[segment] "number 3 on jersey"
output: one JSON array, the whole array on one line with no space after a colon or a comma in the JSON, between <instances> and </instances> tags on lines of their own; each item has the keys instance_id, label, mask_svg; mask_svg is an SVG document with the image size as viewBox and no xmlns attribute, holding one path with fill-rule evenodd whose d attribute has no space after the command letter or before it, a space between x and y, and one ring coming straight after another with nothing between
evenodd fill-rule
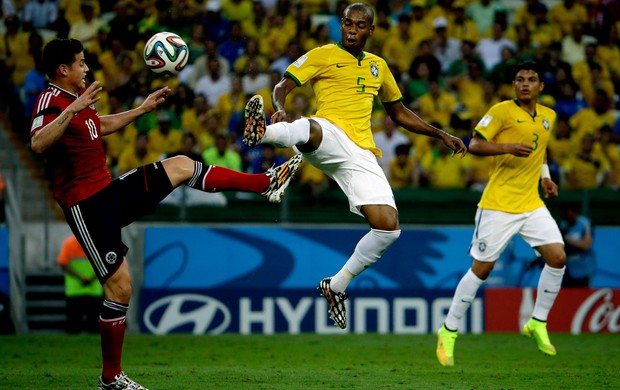
<instances>
[{"instance_id":1,"label":"number 3 on jersey","mask_svg":"<svg viewBox=\"0 0 620 390\"><path fill-rule=\"evenodd\" d=\"M533 151L537 150L538 146L539 133L533 133L534 138L533 141L534 145L533 147Z\"/></svg>"},{"instance_id":2,"label":"number 3 on jersey","mask_svg":"<svg viewBox=\"0 0 620 390\"><path fill-rule=\"evenodd\" d=\"M89 118L85 122L86 126L88 127L91 138L91 140L98 138L98 135L96 126L93 120Z\"/></svg>"}]
</instances>

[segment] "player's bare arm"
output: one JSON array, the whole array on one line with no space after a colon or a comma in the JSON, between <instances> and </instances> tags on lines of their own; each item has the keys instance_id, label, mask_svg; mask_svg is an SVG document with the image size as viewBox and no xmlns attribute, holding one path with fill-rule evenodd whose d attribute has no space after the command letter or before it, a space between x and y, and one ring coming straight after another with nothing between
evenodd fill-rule
<instances>
[{"instance_id":1,"label":"player's bare arm","mask_svg":"<svg viewBox=\"0 0 620 390\"><path fill-rule=\"evenodd\" d=\"M467 149L461 139L450 134L441 129L432 126L423 120L412 111L405 107L401 102L392 105L386 106L386 110L395 123L411 132L428 136L440 139L443 141L444 145L454 151L454 154L461 154L461 158L465 156L467 152Z\"/></svg>"},{"instance_id":2,"label":"player's bare arm","mask_svg":"<svg viewBox=\"0 0 620 390\"><path fill-rule=\"evenodd\" d=\"M137 108L120 113L100 117L101 129L102 135L106 135L117 131L134 121L139 117L154 110L165 102L166 97L170 94L171 90L169 87L163 87L148 95L144 102Z\"/></svg>"},{"instance_id":3,"label":"player's bare arm","mask_svg":"<svg viewBox=\"0 0 620 390\"><path fill-rule=\"evenodd\" d=\"M287 95L294 89L298 87L295 81L289 77L285 76L274 88L272 96L273 104L275 111L271 118L271 123L276 123L284 121L286 118L286 113L284 107Z\"/></svg>"},{"instance_id":4,"label":"player's bare arm","mask_svg":"<svg viewBox=\"0 0 620 390\"><path fill-rule=\"evenodd\" d=\"M39 154L44 152L58 142L66 130L71 120L75 115L100 99L98 95L102 89L99 82L95 81L72 103L55 119L32 135L31 140L31 148L33 152Z\"/></svg>"},{"instance_id":5,"label":"player's bare arm","mask_svg":"<svg viewBox=\"0 0 620 390\"><path fill-rule=\"evenodd\" d=\"M533 148L531 145L523 144L502 144L486 141L480 135L476 133L469 143L469 150L472 154L480 156L490 156L506 154L511 154L517 157L528 157L533 152Z\"/></svg>"},{"instance_id":6,"label":"player's bare arm","mask_svg":"<svg viewBox=\"0 0 620 390\"><path fill-rule=\"evenodd\" d=\"M552 181L550 177L544 177L548 175L548 165L546 169L547 171L547 175L541 175L541 185L543 192L545 198L554 198L558 196L558 188L557 184ZM543 168L547 165L547 157L545 153Z\"/></svg>"}]
</instances>

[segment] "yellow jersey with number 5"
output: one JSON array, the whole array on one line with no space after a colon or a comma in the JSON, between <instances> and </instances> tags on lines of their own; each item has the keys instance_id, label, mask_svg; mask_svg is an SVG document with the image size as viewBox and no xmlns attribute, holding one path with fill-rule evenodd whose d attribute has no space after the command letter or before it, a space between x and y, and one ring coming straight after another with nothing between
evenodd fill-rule
<instances>
[{"instance_id":1,"label":"yellow jersey with number 5","mask_svg":"<svg viewBox=\"0 0 620 390\"><path fill-rule=\"evenodd\" d=\"M288 67L285 74L296 82L299 87L309 81L315 93L317 110L314 116L326 119L343 129L350 139L362 148L370 150L380 158L382 153L375 145L371 128L371 114L375 95L385 105L390 105L402 100L402 95L384 59L368 52L363 52L360 58L356 58L339 44L330 44L313 49L303 55Z\"/></svg>"},{"instance_id":2,"label":"yellow jersey with number 5","mask_svg":"<svg viewBox=\"0 0 620 390\"><path fill-rule=\"evenodd\" d=\"M499 144L527 144L533 146L533 152L527 157L517 157L511 154L504 154L491 157L490 180L484 191L478 206L483 209L497 210L510 213L521 213L534 210L544 205L538 191L541 168L544 161L547 145L556 121L556 113L551 109L540 104L536 104L536 111L534 116L519 106L516 100L509 100L494 105L475 127L474 131L487 141Z\"/></svg>"}]
</instances>

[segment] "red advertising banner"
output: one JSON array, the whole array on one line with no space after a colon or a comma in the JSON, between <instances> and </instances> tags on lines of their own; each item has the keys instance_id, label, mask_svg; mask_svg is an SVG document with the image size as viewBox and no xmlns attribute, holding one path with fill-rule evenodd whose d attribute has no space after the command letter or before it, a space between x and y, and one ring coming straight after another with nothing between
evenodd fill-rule
<instances>
[{"instance_id":1,"label":"red advertising banner","mask_svg":"<svg viewBox=\"0 0 620 390\"><path fill-rule=\"evenodd\" d=\"M583 289L562 289L557 297L548 319L548 329L552 332L563 332L575 334L588 333L620 333L620 289L588 289ZM524 323L528 320L533 310L536 296L536 288L486 288L485 293L485 332L520 332Z\"/></svg>"}]
</instances>

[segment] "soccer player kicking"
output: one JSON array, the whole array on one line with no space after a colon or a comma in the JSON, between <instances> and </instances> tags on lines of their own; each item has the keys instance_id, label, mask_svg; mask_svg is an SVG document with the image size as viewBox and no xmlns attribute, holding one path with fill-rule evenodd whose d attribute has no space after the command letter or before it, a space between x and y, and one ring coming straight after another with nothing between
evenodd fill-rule
<instances>
[{"instance_id":1,"label":"soccer player kicking","mask_svg":"<svg viewBox=\"0 0 620 390\"><path fill-rule=\"evenodd\" d=\"M384 173L377 161L382 152L375 146L370 125L370 120L374 97L378 97L394 122L412 132L440 139L455 153L466 154L466 147L460 139L426 123L403 105L400 91L384 59L362 50L367 40L374 30L374 12L367 4L355 3L347 6L341 20L341 42L316 48L303 55L288 67L282 80L273 89L273 103L277 111L271 116L271 125L266 126L262 97L254 96L246 106L246 126L243 141L250 146L266 143L293 148L302 153L303 158L335 180L348 198L351 212L365 217L371 229L358 243L353 253L342 269L333 276L320 281L318 290L328 300L330 317L343 330L347 323L345 303L347 297L345 290L353 278L376 262L400 234L399 219L392 191ZM302 118L290 123L286 122L285 100L292 90L308 81L312 83L317 102L317 113L311 118Z\"/></svg>"},{"instance_id":2,"label":"soccer player kicking","mask_svg":"<svg viewBox=\"0 0 620 390\"><path fill-rule=\"evenodd\" d=\"M121 240L121 229L143 216L153 212L157 204L175 188L182 184L207 192L231 190L260 193L273 202L278 202L302 160L299 154L280 166L271 168L264 174L249 175L224 168L195 162L186 156L178 156L137 168L113 180L108 171L101 137L119 130L142 115L152 111L162 104L171 90L164 87L150 94L138 108L114 115L99 116L93 104L97 102L102 89L96 81L86 88L85 77L89 69L86 63L81 42L73 39L55 39L46 45L43 52L43 64L51 85L39 95L32 116L32 124L30 132L32 151L45 155L52 174L51 180L53 195L63 210L68 223L88 257L99 280L104 288L104 299L99 320L103 368L97 389L144 389L144 387L127 377L121 369L121 356L125 330L125 321L132 290L129 270L124 258L128 249Z\"/></svg>"},{"instance_id":3,"label":"soccer player kicking","mask_svg":"<svg viewBox=\"0 0 620 390\"><path fill-rule=\"evenodd\" d=\"M540 351L548 355L556 355L556 349L550 342L546 327L548 314L559 292L565 268L566 257L560 230L539 195L538 190L539 179L546 198L558 196L557 186L550 178L549 169L546 163L546 149L556 118L556 112L536 102L544 86L538 65L530 61L517 65L514 70L512 84L517 99L502 102L493 106L475 127L469 149L474 155L493 156L493 168L489 182L482 195L475 218L475 228L470 249L470 256L474 259L471 267L458 284L444 325L439 329L436 353L440 363L445 366L454 366L454 349L458 325L474 298L478 289L490 274L496 261L515 234L519 234L526 242L542 255L546 263L539 279L536 300L532 316L523 329L524 335L534 338Z\"/></svg>"}]
</instances>

